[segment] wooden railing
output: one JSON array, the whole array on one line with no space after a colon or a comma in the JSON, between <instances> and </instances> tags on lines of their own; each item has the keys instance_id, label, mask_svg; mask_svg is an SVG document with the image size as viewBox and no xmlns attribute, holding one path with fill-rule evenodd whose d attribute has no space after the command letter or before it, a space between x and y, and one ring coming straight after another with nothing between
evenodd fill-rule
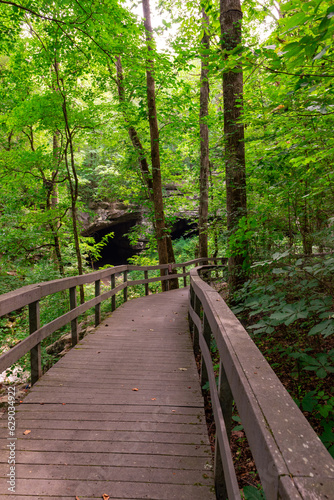
<instances>
[{"instance_id":1,"label":"wooden railing","mask_svg":"<svg viewBox=\"0 0 334 500\"><path fill-rule=\"evenodd\" d=\"M116 294L123 290L124 302L128 296L128 287L139 285L145 285L145 295L149 293L149 283L169 281L174 278L183 278L183 285L187 286L188 267L197 265L207 261L217 263L223 259L196 259L184 263L149 266L143 267L131 265L117 266L88 274L35 284L26 286L12 292L7 293L0 296L0 317L25 306L29 307L29 336L5 353L0 358L0 374L30 351L31 357L31 382L32 386L42 375L41 346L41 341L67 324L71 322L72 347L78 343L78 317L90 308L95 307L95 327L101 322L101 303L111 297L111 311L116 310ZM69 289L69 311L61 316L40 327L40 301L43 297ZM95 297L81 305L77 306L76 290L78 286L95 282ZM129 271L142 271L145 279L128 281L128 275ZM111 286L110 290L101 294L100 289L101 280L110 280ZM166 275L149 278L148 273L157 270L163 270ZM123 272L123 283L116 285L115 277ZM182 273L176 273L177 268L182 268Z\"/></svg>"},{"instance_id":2,"label":"wooden railing","mask_svg":"<svg viewBox=\"0 0 334 500\"><path fill-rule=\"evenodd\" d=\"M233 464L229 442L231 430L233 401L235 401L261 480L267 500L286 499L324 500L334 498L334 461L303 415L241 324L217 292L200 278L200 271L210 272L210 266L190 270L190 328L192 332L195 353L201 352L201 381L202 385L209 381L210 391L216 426L215 466L215 476L217 499L241 499ZM210 344L214 337L220 353L219 382L217 387L210 354Z\"/></svg>"}]
</instances>

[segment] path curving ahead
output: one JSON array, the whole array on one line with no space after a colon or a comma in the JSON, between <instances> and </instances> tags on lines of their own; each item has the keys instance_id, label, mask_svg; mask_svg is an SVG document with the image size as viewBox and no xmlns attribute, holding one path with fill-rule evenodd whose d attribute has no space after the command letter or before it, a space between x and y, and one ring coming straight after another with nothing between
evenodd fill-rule
<instances>
[{"instance_id":1,"label":"path curving ahead","mask_svg":"<svg viewBox=\"0 0 334 500\"><path fill-rule=\"evenodd\" d=\"M16 493L8 492L8 433L6 415L1 421L0 500L19 498L23 500L76 500L101 499L104 494L112 499L193 500L210 500L215 498L211 454L206 428L202 397L188 328L187 315L188 289L184 288L132 300L122 305L93 332L86 337L47 372L36 384L16 410Z\"/></svg>"}]
</instances>

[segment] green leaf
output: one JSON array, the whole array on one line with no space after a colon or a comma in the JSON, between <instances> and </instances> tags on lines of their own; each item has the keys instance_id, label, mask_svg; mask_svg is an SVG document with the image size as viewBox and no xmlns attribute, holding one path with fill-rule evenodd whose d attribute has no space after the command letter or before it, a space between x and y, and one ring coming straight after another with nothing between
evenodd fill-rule
<instances>
[{"instance_id":1,"label":"green leaf","mask_svg":"<svg viewBox=\"0 0 334 500\"><path fill-rule=\"evenodd\" d=\"M292 29L296 27L301 24L303 24L306 20L306 16L304 12L300 12L294 15L290 18L288 20L285 24L285 28L288 30Z\"/></svg>"},{"instance_id":2,"label":"green leaf","mask_svg":"<svg viewBox=\"0 0 334 500\"><path fill-rule=\"evenodd\" d=\"M311 329L308 333L309 336L315 335L319 333L321 333L325 338L330 335L334 332L334 321L333 319L329 319L318 324Z\"/></svg>"},{"instance_id":3,"label":"green leaf","mask_svg":"<svg viewBox=\"0 0 334 500\"><path fill-rule=\"evenodd\" d=\"M326 377L328 373L327 372L324 368L321 368L316 371L316 375L320 378L324 378Z\"/></svg>"},{"instance_id":4,"label":"green leaf","mask_svg":"<svg viewBox=\"0 0 334 500\"><path fill-rule=\"evenodd\" d=\"M323 50L314 57L313 60L318 60L322 58L325 53L326 53L328 48L330 47L328 46L326 46Z\"/></svg>"},{"instance_id":5,"label":"green leaf","mask_svg":"<svg viewBox=\"0 0 334 500\"><path fill-rule=\"evenodd\" d=\"M265 496L264 493L253 486L245 486L242 491L243 491L244 496L245 500L265 500Z\"/></svg>"},{"instance_id":6,"label":"green leaf","mask_svg":"<svg viewBox=\"0 0 334 500\"><path fill-rule=\"evenodd\" d=\"M315 396L316 391L309 391L304 397L301 404L304 411L312 412L318 402L318 400Z\"/></svg>"}]
</instances>

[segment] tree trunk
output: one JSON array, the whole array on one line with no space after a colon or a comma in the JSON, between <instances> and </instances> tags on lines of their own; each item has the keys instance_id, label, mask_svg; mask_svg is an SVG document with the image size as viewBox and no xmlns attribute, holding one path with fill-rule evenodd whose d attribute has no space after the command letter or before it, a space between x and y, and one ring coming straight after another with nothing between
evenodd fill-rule
<instances>
[{"instance_id":1,"label":"tree trunk","mask_svg":"<svg viewBox=\"0 0 334 500\"><path fill-rule=\"evenodd\" d=\"M300 219L300 230L302 238L303 250L305 255L312 255L313 237L311 229L311 224L309 218L309 212L307 199L308 191L308 184L306 180L304 182L305 191L304 194L304 204L302 212Z\"/></svg>"},{"instance_id":2,"label":"tree trunk","mask_svg":"<svg viewBox=\"0 0 334 500\"><path fill-rule=\"evenodd\" d=\"M57 91L59 91L62 97L62 110L64 119L66 139L66 145L64 153L64 156L71 199L71 211L73 235L77 262L78 275L83 275L83 265L80 247L78 226L77 221L77 210L78 188L78 180L74 157L73 139L69 124L67 110L67 102L65 90L60 87L59 70L59 66L57 62L55 62L54 67L57 83ZM82 284L79 288L80 292L80 303L82 304L85 302L84 289ZM70 165L68 161L68 147L70 150Z\"/></svg>"},{"instance_id":3,"label":"tree trunk","mask_svg":"<svg viewBox=\"0 0 334 500\"><path fill-rule=\"evenodd\" d=\"M59 133L55 132L53 136L53 153L54 169L51 175L52 179L52 183L50 197L51 197L50 204L50 209L56 209L59 202L57 181L58 177L59 155L60 150L58 141L58 137ZM59 221L54 221L56 222L52 222L51 229L53 236L55 248L55 259L57 263L60 274L64 277L64 268L62 258L59 235L58 233L60 226Z\"/></svg>"},{"instance_id":4,"label":"tree trunk","mask_svg":"<svg viewBox=\"0 0 334 500\"><path fill-rule=\"evenodd\" d=\"M200 189L199 216L199 257L204 258L208 258L208 199L209 159L209 131L207 122L208 116L209 92L208 70L209 54L206 53L210 47L210 40L207 31L209 20L203 7L202 12L204 34L201 42L203 51L206 51L201 56L201 76L200 99L200 112L199 116L200 122Z\"/></svg>"},{"instance_id":5,"label":"tree trunk","mask_svg":"<svg viewBox=\"0 0 334 500\"><path fill-rule=\"evenodd\" d=\"M223 79L224 118L225 152L227 221L227 226L230 238L237 229L239 220L247 215L246 190L245 152L244 141L244 126L242 122L243 104L243 77L242 68L235 66L234 71L224 72ZM240 0L220 0L221 43L223 51L230 51L241 43L241 26L242 14ZM247 251L246 242L239 241L239 248L234 250L229 259L229 284L231 296L247 280L247 271L245 267L247 260Z\"/></svg>"},{"instance_id":6,"label":"tree trunk","mask_svg":"<svg viewBox=\"0 0 334 500\"><path fill-rule=\"evenodd\" d=\"M166 229L162 191L162 184L160 163L159 134L155 94L154 63L150 56L148 56L146 73L148 114L150 130L151 146L152 177L153 189L153 196L156 230L157 245L160 265L168 263L168 248L171 253L172 246L167 244L167 240L168 234ZM153 50L153 39L150 12L150 7L149 0L143 0L144 25L146 30L146 36L147 48L149 55ZM167 288L166 282L163 282L163 291ZM162 270L161 275L165 274Z\"/></svg>"},{"instance_id":7,"label":"tree trunk","mask_svg":"<svg viewBox=\"0 0 334 500\"><path fill-rule=\"evenodd\" d=\"M154 207L154 190L152 177L146 157L145 151L141 143L137 130L133 126L129 126L128 133L133 146L138 156L139 166L144 185L147 190L148 197ZM119 100L121 104L125 102L124 78L122 65L120 56L116 60L116 66L117 78L116 78ZM174 253L170 234L166 232L166 238L168 263L174 263L175 261ZM169 280L170 289L174 289L178 288L178 279ZM154 217L153 224L156 235L157 235L156 224L155 218ZM127 116L123 112L126 123L128 121Z\"/></svg>"}]
</instances>

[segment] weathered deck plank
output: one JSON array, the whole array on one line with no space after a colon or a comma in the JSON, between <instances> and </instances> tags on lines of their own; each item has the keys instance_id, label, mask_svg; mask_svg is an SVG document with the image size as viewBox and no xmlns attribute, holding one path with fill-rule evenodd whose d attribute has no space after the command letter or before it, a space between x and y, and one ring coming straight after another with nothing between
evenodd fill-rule
<instances>
[{"instance_id":1,"label":"weathered deck plank","mask_svg":"<svg viewBox=\"0 0 334 500\"><path fill-rule=\"evenodd\" d=\"M0 500L16 497L25 500L74 500L76 496L83 500L101 499L104 493L113 499L196 500L214 499L210 448L207 435L202 397L187 324L187 290L181 289L128 302L119 308L92 333L84 339L41 378L17 409L16 448L16 492L12 495L8 492L5 478L8 471L6 444L8 435L5 421L0 422L1 465L0 470ZM27 429L31 431L27 436L22 433Z\"/></svg>"}]
</instances>

